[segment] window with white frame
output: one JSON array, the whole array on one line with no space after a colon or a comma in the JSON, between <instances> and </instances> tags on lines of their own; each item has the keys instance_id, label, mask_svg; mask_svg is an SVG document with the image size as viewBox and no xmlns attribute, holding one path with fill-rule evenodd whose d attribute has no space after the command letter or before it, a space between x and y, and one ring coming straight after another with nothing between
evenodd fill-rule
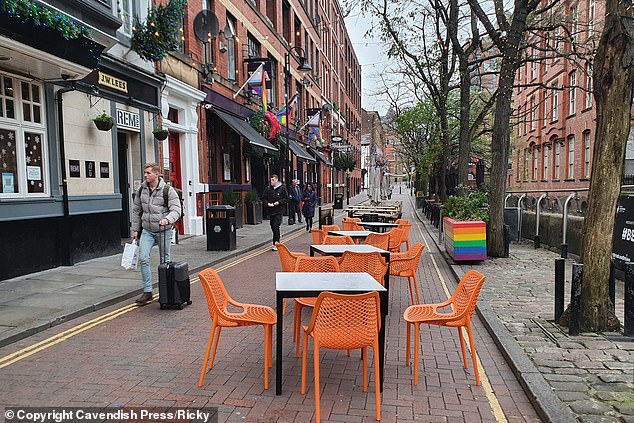
<instances>
[{"instance_id":1,"label":"window with white frame","mask_svg":"<svg viewBox=\"0 0 634 423\"><path fill-rule=\"evenodd\" d=\"M531 125L530 123L531 130L535 130L537 125L537 107L535 95L531 95L531 110L530 114L531 120Z\"/></svg>"},{"instance_id":2,"label":"window with white frame","mask_svg":"<svg viewBox=\"0 0 634 423\"><path fill-rule=\"evenodd\" d=\"M561 152L561 145L559 142L555 142L555 147L554 168L554 172L553 177L556 181L560 179L560 174Z\"/></svg>"},{"instance_id":3,"label":"window with white frame","mask_svg":"<svg viewBox=\"0 0 634 423\"><path fill-rule=\"evenodd\" d=\"M586 131L583 133L584 141L584 177L589 179L591 169L590 165L591 161L591 144L590 131Z\"/></svg>"},{"instance_id":4,"label":"window with white frame","mask_svg":"<svg viewBox=\"0 0 634 423\"><path fill-rule=\"evenodd\" d=\"M571 39L573 43L577 42L578 37L579 25L579 17L578 8L576 5L572 7L571 12L571 18L572 22L571 29Z\"/></svg>"},{"instance_id":5,"label":"window with white frame","mask_svg":"<svg viewBox=\"0 0 634 423\"><path fill-rule=\"evenodd\" d=\"M535 80L537 77L537 57L533 51L532 59L531 76L532 80Z\"/></svg>"},{"instance_id":6,"label":"window with white frame","mask_svg":"<svg viewBox=\"0 0 634 423\"><path fill-rule=\"evenodd\" d=\"M236 20L231 16L227 14L226 19L226 26L224 32L227 44L227 50L226 54L227 60L227 79L232 81L236 81L236 35L235 28Z\"/></svg>"},{"instance_id":7,"label":"window with white frame","mask_svg":"<svg viewBox=\"0 0 634 423\"><path fill-rule=\"evenodd\" d=\"M593 87L592 89L593 82L592 71L592 67L590 63L586 63L586 89L585 104L585 108L589 108L592 106L593 92Z\"/></svg>"},{"instance_id":8,"label":"window with white frame","mask_svg":"<svg viewBox=\"0 0 634 423\"><path fill-rule=\"evenodd\" d=\"M568 135L568 166L567 179L574 179L574 155L575 157L574 150L575 139L574 135L570 135L569 137Z\"/></svg>"},{"instance_id":9,"label":"window with white frame","mask_svg":"<svg viewBox=\"0 0 634 423\"><path fill-rule=\"evenodd\" d=\"M538 177L538 168L539 152L537 146L534 146L533 149L533 158L532 156L533 162L533 172L532 179L537 181Z\"/></svg>"},{"instance_id":10,"label":"window with white frame","mask_svg":"<svg viewBox=\"0 0 634 423\"><path fill-rule=\"evenodd\" d=\"M529 177L529 164L530 152L528 148L524 150L524 180L527 181Z\"/></svg>"},{"instance_id":11,"label":"window with white frame","mask_svg":"<svg viewBox=\"0 0 634 423\"><path fill-rule=\"evenodd\" d=\"M45 117L43 91L42 86L38 83L13 77L8 75L0 74L0 173L3 181L0 187L0 198L18 198L28 196L42 196L48 193L47 181L48 169L46 145Z\"/></svg>"},{"instance_id":12,"label":"window with white frame","mask_svg":"<svg viewBox=\"0 0 634 423\"><path fill-rule=\"evenodd\" d=\"M587 32L588 38L592 37L594 35L595 15L595 0L589 0L588 5L588 12L587 17L588 15Z\"/></svg>"},{"instance_id":13,"label":"window with white frame","mask_svg":"<svg viewBox=\"0 0 634 423\"><path fill-rule=\"evenodd\" d=\"M123 24L120 28L125 35L131 36L134 22L134 19L138 17L137 12L135 8L134 0L120 0L120 17L123 23Z\"/></svg>"},{"instance_id":14,"label":"window with white frame","mask_svg":"<svg viewBox=\"0 0 634 423\"><path fill-rule=\"evenodd\" d=\"M569 75L569 115L575 114L576 110L576 71L572 71Z\"/></svg>"},{"instance_id":15,"label":"window with white frame","mask_svg":"<svg viewBox=\"0 0 634 423\"><path fill-rule=\"evenodd\" d=\"M550 148L547 147L549 146L544 145L544 166L542 178L546 180L548 180L548 162L550 159Z\"/></svg>"},{"instance_id":16,"label":"window with white frame","mask_svg":"<svg viewBox=\"0 0 634 423\"><path fill-rule=\"evenodd\" d=\"M518 106L517 125L517 130L518 136L521 136L522 132L522 106L520 105Z\"/></svg>"},{"instance_id":17,"label":"window with white frame","mask_svg":"<svg viewBox=\"0 0 634 423\"><path fill-rule=\"evenodd\" d=\"M558 90L557 83L556 82L553 86L552 107L552 120L554 121L558 120L558 96L559 92Z\"/></svg>"}]
</instances>

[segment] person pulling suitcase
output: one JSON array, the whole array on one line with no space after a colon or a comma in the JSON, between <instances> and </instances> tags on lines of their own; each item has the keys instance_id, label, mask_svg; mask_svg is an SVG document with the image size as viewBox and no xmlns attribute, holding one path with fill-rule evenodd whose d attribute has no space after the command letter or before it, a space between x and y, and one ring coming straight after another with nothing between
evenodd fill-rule
<instances>
[{"instance_id":1,"label":"person pulling suitcase","mask_svg":"<svg viewBox=\"0 0 634 423\"><path fill-rule=\"evenodd\" d=\"M180 218L182 211L179 197L174 188L166 184L160 173L160 166L156 163L147 163L144 167L144 181L133 202L132 225L132 239L139 240L139 260L143 285L143 293L135 302L140 305L145 305L152 301L151 257L151 249L158 244L161 263L170 263L170 242L161 243L161 237L165 237L171 231L174 224ZM163 194L167 190L167 197Z\"/></svg>"}]
</instances>

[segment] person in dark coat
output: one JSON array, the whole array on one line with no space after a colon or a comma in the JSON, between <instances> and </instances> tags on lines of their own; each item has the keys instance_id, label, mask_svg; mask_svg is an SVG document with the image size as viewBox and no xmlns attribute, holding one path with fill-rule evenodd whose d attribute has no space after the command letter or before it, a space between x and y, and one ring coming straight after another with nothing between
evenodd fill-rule
<instances>
[{"instance_id":1,"label":"person in dark coat","mask_svg":"<svg viewBox=\"0 0 634 423\"><path fill-rule=\"evenodd\" d=\"M317 197L315 192L314 192L312 184L307 183L304 191L301 198L303 202L302 214L304 215L306 222L306 232L310 231L312 227L313 219L315 212L315 208L317 204Z\"/></svg>"},{"instance_id":2,"label":"person in dark coat","mask_svg":"<svg viewBox=\"0 0 634 423\"><path fill-rule=\"evenodd\" d=\"M273 174L270 179L270 185L265 188L262 197L263 205L268 208L269 214L270 224L273 234L273 250L277 250L275 243L280 241L280 227L282 220L283 211L288 201L288 193L285 186L279 182L277 175Z\"/></svg>"}]
</instances>

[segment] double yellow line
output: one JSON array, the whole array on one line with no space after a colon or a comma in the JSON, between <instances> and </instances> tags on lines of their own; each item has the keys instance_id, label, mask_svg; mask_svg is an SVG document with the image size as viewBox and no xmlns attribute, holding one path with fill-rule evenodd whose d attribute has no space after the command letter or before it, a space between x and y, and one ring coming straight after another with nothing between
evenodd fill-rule
<instances>
[{"instance_id":1,"label":"double yellow line","mask_svg":"<svg viewBox=\"0 0 634 423\"><path fill-rule=\"evenodd\" d=\"M88 321L75 326L58 334L8 355L0 358L0 369L4 368L73 337L83 332L142 307L134 303L132 303ZM219 273L253 258L270 251L270 248L261 248L238 258L230 262L215 269ZM285 242L296 238L304 234L300 232L288 237ZM198 283L199 279L197 276L191 279L190 284ZM154 294L153 300L158 299L158 294Z\"/></svg>"}]
</instances>

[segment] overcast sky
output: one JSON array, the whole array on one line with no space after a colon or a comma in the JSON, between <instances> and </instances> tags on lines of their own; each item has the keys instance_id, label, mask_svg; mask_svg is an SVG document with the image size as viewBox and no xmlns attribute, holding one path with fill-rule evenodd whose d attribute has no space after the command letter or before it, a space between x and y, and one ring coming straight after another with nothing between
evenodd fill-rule
<instances>
[{"instance_id":1,"label":"overcast sky","mask_svg":"<svg viewBox=\"0 0 634 423\"><path fill-rule=\"evenodd\" d=\"M370 18L361 16L357 7L346 19L346 26L355 51L361 66L362 78L362 107L366 110L377 110L381 116L385 115L387 111L387 105L378 98L372 95L379 86L375 80L375 77L379 72L387 67L388 60L384 53L385 49L382 43L377 39L367 39L363 36L370 27L372 23Z\"/></svg>"}]
</instances>

